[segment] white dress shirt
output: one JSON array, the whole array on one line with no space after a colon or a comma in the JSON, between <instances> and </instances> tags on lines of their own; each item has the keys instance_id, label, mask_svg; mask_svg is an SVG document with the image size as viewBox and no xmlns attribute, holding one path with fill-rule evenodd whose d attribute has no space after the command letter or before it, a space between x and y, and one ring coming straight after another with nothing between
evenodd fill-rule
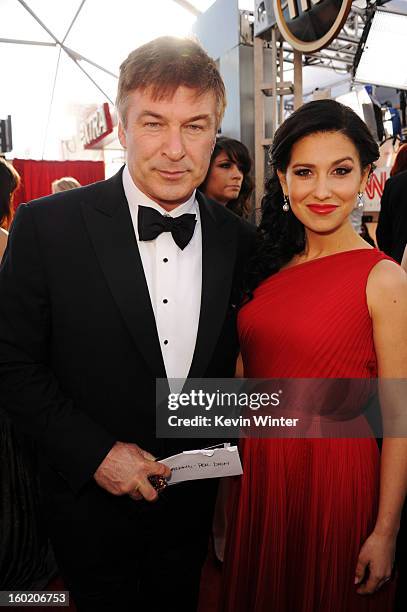
<instances>
[{"instance_id":1,"label":"white dress shirt","mask_svg":"<svg viewBox=\"0 0 407 612\"><path fill-rule=\"evenodd\" d=\"M155 318L157 330L167 376L169 378L186 379L190 368L195 348L200 313L202 280L202 238L199 208L194 192L187 201L168 212L139 190L135 184L126 165L123 172L123 186L129 207ZM156 239L149 241L140 241L138 231L138 205L153 208L162 214L177 217L186 213L192 213L196 215L197 222L191 240L182 251L177 245L170 232L163 232ZM172 391L179 385L171 385Z\"/></svg>"}]
</instances>

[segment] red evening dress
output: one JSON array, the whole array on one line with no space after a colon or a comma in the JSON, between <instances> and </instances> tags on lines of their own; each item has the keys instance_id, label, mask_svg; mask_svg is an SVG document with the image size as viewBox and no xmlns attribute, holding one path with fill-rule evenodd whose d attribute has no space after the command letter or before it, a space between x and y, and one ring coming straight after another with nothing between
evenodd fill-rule
<instances>
[{"instance_id":1,"label":"red evening dress","mask_svg":"<svg viewBox=\"0 0 407 612\"><path fill-rule=\"evenodd\" d=\"M354 585L355 568L361 546L374 527L378 506L379 478L379 450L374 438L263 439L247 438L240 442L244 474L233 481L230 522L226 552L221 610L231 612L391 612L395 586L392 580L372 596L359 596ZM262 282L255 291L253 299L240 309L238 323L245 376L251 378L377 378L377 364L373 341L372 324L366 301L366 286L369 273L378 262L388 257L376 249L356 249L327 256L284 269Z\"/></svg>"}]
</instances>

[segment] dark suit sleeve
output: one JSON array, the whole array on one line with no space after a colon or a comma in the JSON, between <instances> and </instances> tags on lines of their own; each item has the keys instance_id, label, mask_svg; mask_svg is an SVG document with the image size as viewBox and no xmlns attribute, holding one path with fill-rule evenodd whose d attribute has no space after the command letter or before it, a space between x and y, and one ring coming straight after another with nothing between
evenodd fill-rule
<instances>
[{"instance_id":1,"label":"dark suit sleeve","mask_svg":"<svg viewBox=\"0 0 407 612\"><path fill-rule=\"evenodd\" d=\"M113 437L84 413L76 410L71 399L64 396L49 365L52 333L49 290L36 231L34 215L31 205L21 205L18 209L0 270L0 395L3 406L18 426L34 438L52 466L68 483L73 490L77 491L92 477L98 466L116 441Z\"/></svg>"},{"instance_id":2,"label":"dark suit sleeve","mask_svg":"<svg viewBox=\"0 0 407 612\"><path fill-rule=\"evenodd\" d=\"M388 255L392 255L392 244L393 240L392 231L392 218L390 198L392 186L392 179L388 179L386 182L381 200L381 209L379 215L378 223L376 231L376 237L379 248Z\"/></svg>"}]
</instances>

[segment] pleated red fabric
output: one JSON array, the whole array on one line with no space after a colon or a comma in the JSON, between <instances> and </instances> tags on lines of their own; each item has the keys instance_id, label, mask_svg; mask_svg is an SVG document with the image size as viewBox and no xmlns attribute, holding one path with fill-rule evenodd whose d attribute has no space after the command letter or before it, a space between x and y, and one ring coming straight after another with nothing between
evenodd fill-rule
<instances>
[{"instance_id":1,"label":"pleated red fabric","mask_svg":"<svg viewBox=\"0 0 407 612\"><path fill-rule=\"evenodd\" d=\"M394 580L372 596L357 596L354 581L356 564L361 545L373 529L378 507L379 477L379 454L376 440L371 438L335 439L247 439L240 441L244 475L235 479L231 502L230 526L227 541L221 609L225 612L391 612L395 587ZM369 273L378 262L388 257L376 249L358 249L328 256L285 269L267 279L255 290L254 298L240 310L238 322L245 376L252 378L369 378L377 376L377 364L373 342L372 325L366 300L366 286Z\"/></svg>"}]
</instances>

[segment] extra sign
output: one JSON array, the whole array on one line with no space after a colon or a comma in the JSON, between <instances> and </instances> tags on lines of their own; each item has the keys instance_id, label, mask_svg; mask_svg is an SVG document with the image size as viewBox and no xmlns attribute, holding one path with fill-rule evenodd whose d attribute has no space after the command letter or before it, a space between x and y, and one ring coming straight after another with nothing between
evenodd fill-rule
<instances>
[{"instance_id":1,"label":"extra sign","mask_svg":"<svg viewBox=\"0 0 407 612\"><path fill-rule=\"evenodd\" d=\"M91 148L109 134L113 131L113 126L108 103L104 103L101 107L97 108L86 120L81 123L79 131L81 143L85 149Z\"/></svg>"}]
</instances>

